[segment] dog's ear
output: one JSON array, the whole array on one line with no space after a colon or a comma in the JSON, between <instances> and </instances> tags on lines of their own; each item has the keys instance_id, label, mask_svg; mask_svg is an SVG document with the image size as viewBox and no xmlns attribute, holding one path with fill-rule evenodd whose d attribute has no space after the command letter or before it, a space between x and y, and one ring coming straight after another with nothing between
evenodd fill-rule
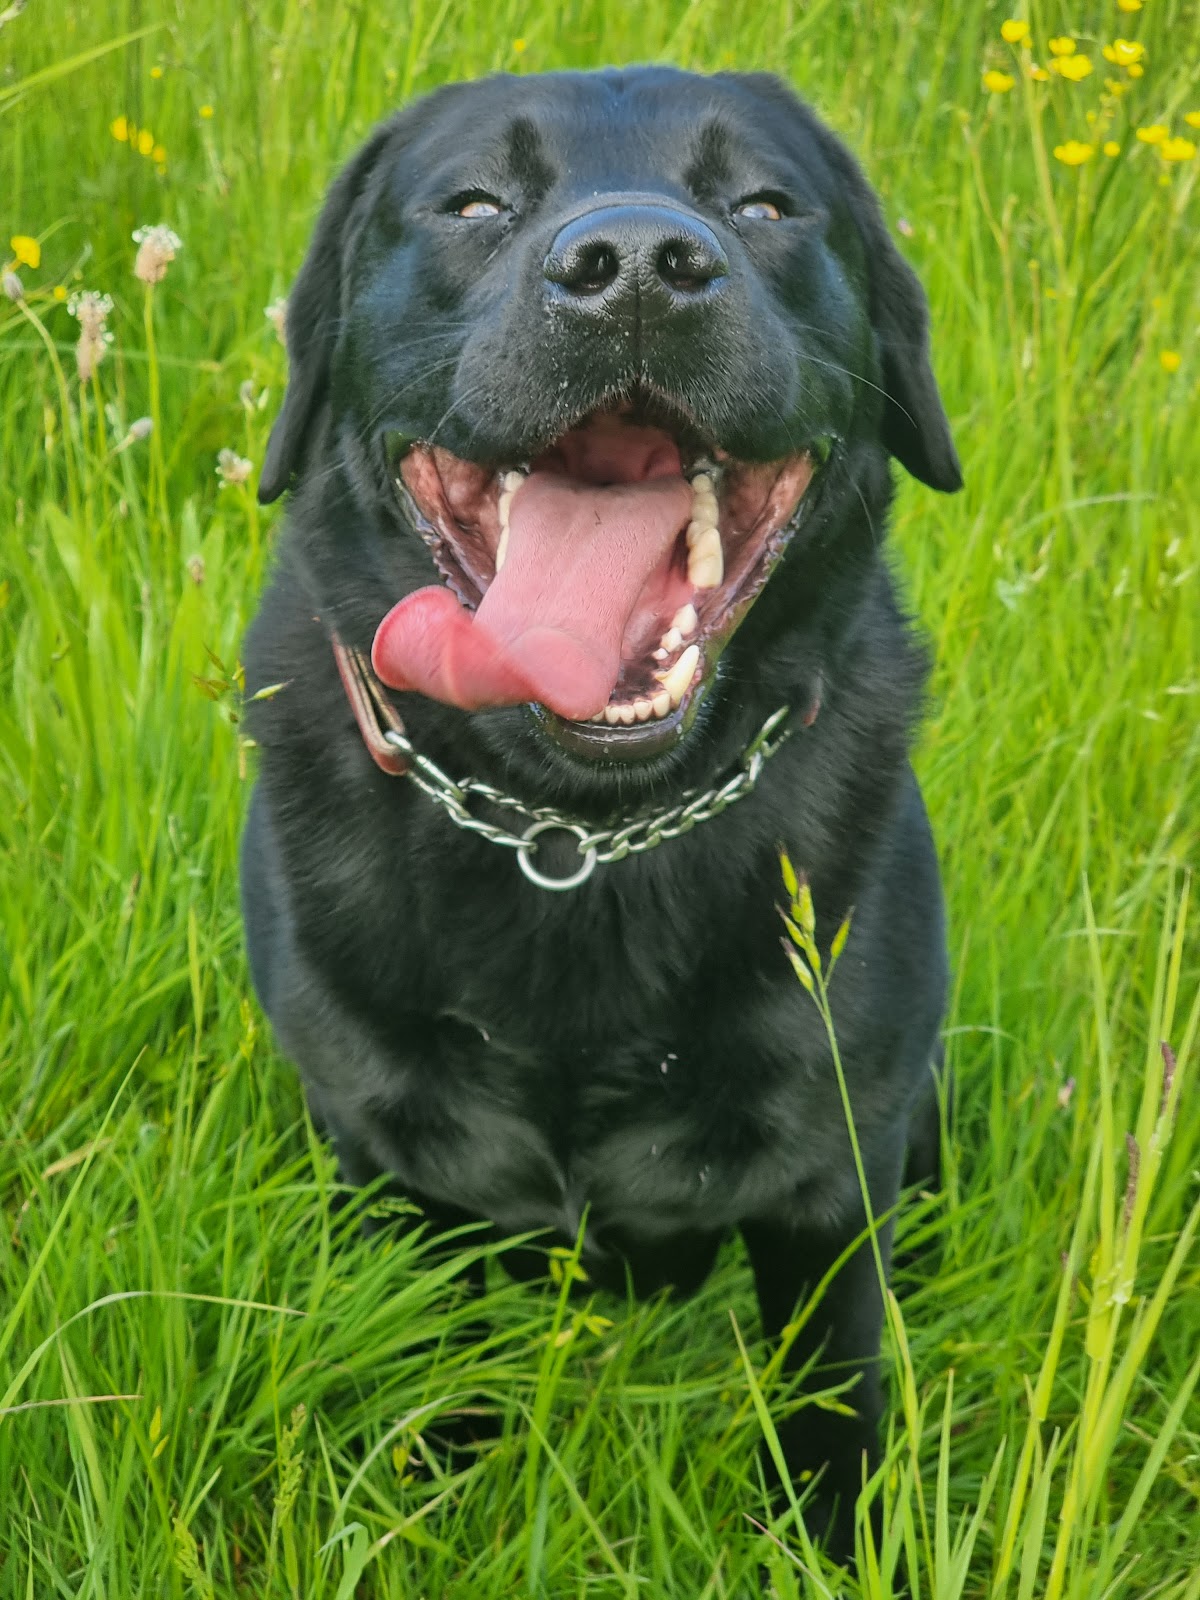
<instances>
[{"instance_id":1,"label":"dog's ear","mask_svg":"<svg viewBox=\"0 0 1200 1600\"><path fill-rule=\"evenodd\" d=\"M870 318L879 343L884 397L881 437L886 448L912 475L936 490L952 493L962 487L961 470L930 360L928 306L921 283L897 248L886 225L877 196L848 148L801 102L795 100L811 133L815 133L849 206L865 248Z\"/></svg>"},{"instance_id":2,"label":"dog's ear","mask_svg":"<svg viewBox=\"0 0 1200 1600\"><path fill-rule=\"evenodd\" d=\"M289 374L283 405L271 433L258 485L258 499L263 505L276 499L287 487L298 468L313 421L328 392L333 353L344 308L345 269L358 232L360 202L370 176L394 129L385 123L337 176L324 204L305 259L287 301L286 328Z\"/></svg>"},{"instance_id":3,"label":"dog's ear","mask_svg":"<svg viewBox=\"0 0 1200 1600\"><path fill-rule=\"evenodd\" d=\"M884 395L881 435L885 447L914 476L936 490L948 493L962 488L961 469L931 363L928 330L928 305L919 279L893 243L872 194L869 224L863 229L870 255L870 313L880 346Z\"/></svg>"}]
</instances>

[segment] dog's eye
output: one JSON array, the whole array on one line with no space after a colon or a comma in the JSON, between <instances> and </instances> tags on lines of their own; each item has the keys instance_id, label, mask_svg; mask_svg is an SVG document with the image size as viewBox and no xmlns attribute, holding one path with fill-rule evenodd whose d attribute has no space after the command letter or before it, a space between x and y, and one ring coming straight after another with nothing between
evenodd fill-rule
<instances>
[{"instance_id":1,"label":"dog's eye","mask_svg":"<svg viewBox=\"0 0 1200 1600\"><path fill-rule=\"evenodd\" d=\"M767 220L776 221L781 220L784 214L780 206L772 199L766 196L752 196L740 202L734 209L735 216L756 220Z\"/></svg>"},{"instance_id":2,"label":"dog's eye","mask_svg":"<svg viewBox=\"0 0 1200 1600\"><path fill-rule=\"evenodd\" d=\"M452 203L452 208L458 216L467 219L479 219L499 216L503 209L501 202L490 196L477 196L463 197Z\"/></svg>"}]
</instances>

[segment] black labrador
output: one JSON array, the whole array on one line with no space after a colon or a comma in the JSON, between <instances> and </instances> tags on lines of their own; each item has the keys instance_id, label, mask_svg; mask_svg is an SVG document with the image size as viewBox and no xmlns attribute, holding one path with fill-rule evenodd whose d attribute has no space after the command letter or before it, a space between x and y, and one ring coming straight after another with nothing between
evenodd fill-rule
<instances>
[{"instance_id":1,"label":"black labrador","mask_svg":"<svg viewBox=\"0 0 1200 1600\"><path fill-rule=\"evenodd\" d=\"M444 88L382 124L333 184L287 308L290 381L260 479L263 502L293 490L276 569L246 646L247 690L284 685L250 707L262 759L242 849L242 887L254 985L352 1184L387 1175L438 1224L485 1218L505 1233L541 1228L570 1243L586 1217L583 1260L592 1284L694 1290L733 1229L744 1237L769 1335L864 1230L864 1206L823 1023L780 948L780 844L810 884L823 948L853 907L851 934L831 986L832 1009L875 1214L937 1168L936 1060L947 973L939 868L909 755L926 666L896 600L883 552L892 456L932 489L957 490L959 467L929 361L926 302L852 156L775 77L651 68L493 78ZM871 1250L861 1245L842 1266L790 1358L854 1376L850 1415L803 1407L781 1432L795 1481L818 1475L809 1524L848 1556L864 1458L876 1460L882 1297Z\"/></svg>"}]
</instances>

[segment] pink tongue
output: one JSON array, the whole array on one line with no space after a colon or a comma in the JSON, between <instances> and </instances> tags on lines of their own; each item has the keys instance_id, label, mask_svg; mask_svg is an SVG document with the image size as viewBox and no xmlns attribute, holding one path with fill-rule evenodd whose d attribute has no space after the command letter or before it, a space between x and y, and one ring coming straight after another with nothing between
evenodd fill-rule
<instances>
[{"instance_id":1,"label":"pink tongue","mask_svg":"<svg viewBox=\"0 0 1200 1600\"><path fill-rule=\"evenodd\" d=\"M506 559L473 618L444 586L434 585L407 596L382 619L371 655L377 675L391 687L414 690L467 710L536 700L563 717L578 720L597 714L607 704L620 673L623 633L641 590L667 557L691 510L691 488L680 475L601 487L553 472L533 472L512 501Z\"/></svg>"}]
</instances>

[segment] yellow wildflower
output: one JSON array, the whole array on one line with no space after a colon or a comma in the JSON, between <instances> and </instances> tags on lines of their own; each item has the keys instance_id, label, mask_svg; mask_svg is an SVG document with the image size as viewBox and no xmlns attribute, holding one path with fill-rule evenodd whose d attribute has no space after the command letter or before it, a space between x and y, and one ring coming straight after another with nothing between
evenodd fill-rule
<instances>
[{"instance_id":1,"label":"yellow wildflower","mask_svg":"<svg viewBox=\"0 0 1200 1600\"><path fill-rule=\"evenodd\" d=\"M1116 65L1127 67L1142 61L1145 56L1145 48L1141 43L1121 38L1115 38L1111 45L1106 45L1101 49L1105 59Z\"/></svg>"},{"instance_id":2,"label":"yellow wildflower","mask_svg":"<svg viewBox=\"0 0 1200 1600\"><path fill-rule=\"evenodd\" d=\"M1161 123L1136 128L1136 136L1139 141L1149 145L1162 145L1169 137L1169 128Z\"/></svg>"},{"instance_id":3,"label":"yellow wildflower","mask_svg":"<svg viewBox=\"0 0 1200 1600\"><path fill-rule=\"evenodd\" d=\"M1159 354L1159 363L1166 372L1171 373L1177 372L1181 364L1181 354L1174 350L1162 350Z\"/></svg>"},{"instance_id":4,"label":"yellow wildflower","mask_svg":"<svg viewBox=\"0 0 1200 1600\"><path fill-rule=\"evenodd\" d=\"M1118 9L1126 13L1135 13L1141 9L1145 0L1117 0Z\"/></svg>"},{"instance_id":5,"label":"yellow wildflower","mask_svg":"<svg viewBox=\"0 0 1200 1600\"><path fill-rule=\"evenodd\" d=\"M1193 111L1185 114L1183 119L1191 128L1200 128L1200 111Z\"/></svg>"},{"instance_id":6,"label":"yellow wildflower","mask_svg":"<svg viewBox=\"0 0 1200 1600\"><path fill-rule=\"evenodd\" d=\"M65 286L60 284L54 286L52 293L53 298L57 303L65 302L68 298L68 292Z\"/></svg>"},{"instance_id":7,"label":"yellow wildflower","mask_svg":"<svg viewBox=\"0 0 1200 1600\"><path fill-rule=\"evenodd\" d=\"M17 235L10 238L10 246L12 250L17 264L23 265L35 270L40 266L41 256L41 247L39 241L31 236Z\"/></svg>"},{"instance_id":8,"label":"yellow wildflower","mask_svg":"<svg viewBox=\"0 0 1200 1600\"><path fill-rule=\"evenodd\" d=\"M1192 141L1182 137L1173 137L1162 142L1159 148L1159 153L1163 160L1170 162L1179 162L1193 159L1196 153L1196 145Z\"/></svg>"},{"instance_id":9,"label":"yellow wildflower","mask_svg":"<svg viewBox=\"0 0 1200 1600\"><path fill-rule=\"evenodd\" d=\"M149 129L141 129L137 137L137 151L144 156L151 155L156 141Z\"/></svg>"},{"instance_id":10,"label":"yellow wildflower","mask_svg":"<svg viewBox=\"0 0 1200 1600\"><path fill-rule=\"evenodd\" d=\"M526 50L527 46L527 41L523 38L517 38L513 40L513 49L515 53L520 54Z\"/></svg>"},{"instance_id":11,"label":"yellow wildflower","mask_svg":"<svg viewBox=\"0 0 1200 1600\"><path fill-rule=\"evenodd\" d=\"M1093 67L1089 57L1073 54L1054 58L1050 68L1066 80L1078 82L1092 73Z\"/></svg>"},{"instance_id":12,"label":"yellow wildflower","mask_svg":"<svg viewBox=\"0 0 1200 1600\"><path fill-rule=\"evenodd\" d=\"M1107 140L1102 147L1103 152L1106 157L1114 158L1120 154L1120 144L1113 140Z\"/></svg>"},{"instance_id":13,"label":"yellow wildflower","mask_svg":"<svg viewBox=\"0 0 1200 1600\"><path fill-rule=\"evenodd\" d=\"M1050 74L1047 70L1036 63L1031 63L1030 70L1030 75L1034 81L1043 82L1048 82L1050 78Z\"/></svg>"},{"instance_id":14,"label":"yellow wildflower","mask_svg":"<svg viewBox=\"0 0 1200 1600\"><path fill-rule=\"evenodd\" d=\"M983 86L991 93L1001 94L1008 92L1014 87L1015 79L1009 74L996 70L989 70L984 73L982 78Z\"/></svg>"},{"instance_id":15,"label":"yellow wildflower","mask_svg":"<svg viewBox=\"0 0 1200 1600\"><path fill-rule=\"evenodd\" d=\"M150 70L150 75L152 79L161 79L163 76L163 69L161 65L155 65Z\"/></svg>"},{"instance_id":16,"label":"yellow wildflower","mask_svg":"<svg viewBox=\"0 0 1200 1600\"><path fill-rule=\"evenodd\" d=\"M154 161L159 164L165 163L167 155L164 145L159 144L155 144L151 153Z\"/></svg>"},{"instance_id":17,"label":"yellow wildflower","mask_svg":"<svg viewBox=\"0 0 1200 1600\"><path fill-rule=\"evenodd\" d=\"M1073 55L1076 50L1076 44L1073 38L1069 36L1061 36L1048 39L1048 46L1052 54L1056 57L1065 57Z\"/></svg>"},{"instance_id":18,"label":"yellow wildflower","mask_svg":"<svg viewBox=\"0 0 1200 1600\"><path fill-rule=\"evenodd\" d=\"M1019 44L1028 41L1030 37L1030 24L1026 21L1010 18L1002 22L1000 29L1001 36L1008 44Z\"/></svg>"},{"instance_id":19,"label":"yellow wildflower","mask_svg":"<svg viewBox=\"0 0 1200 1600\"><path fill-rule=\"evenodd\" d=\"M120 115L110 125L110 131L115 140L126 143L130 137L130 125L126 116Z\"/></svg>"},{"instance_id":20,"label":"yellow wildflower","mask_svg":"<svg viewBox=\"0 0 1200 1600\"><path fill-rule=\"evenodd\" d=\"M202 119L209 120L213 118L214 114L214 109L212 104L206 103L199 106L199 115Z\"/></svg>"},{"instance_id":21,"label":"yellow wildflower","mask_svg":"<svg viewBox=\"0 0 1200 1600\"><path fill-rule=\"evenodd\" d=\"M1105 89L1114 97L1118 98L1128 91L1128 84L1119 80L1109 78L1105 78L1104 83Z\"/></svg>"},{"instance_id":22,"label":"yellow wildflower","mask_svg":"<svg viewBox=\"0 0 1200 1600\"><path fill-rule=\"evenodd\" d=\"M1144 73L1144 67L1137 63L1133 63L1128 66L1127 71L1131 78L1140 78Z\"/></svg>"},{"instance_id":23,"label":"yellow wildflower","mask_svg":"<svg viewBox=\"0 0 1200 1600\"><path fill-rule=\"evenodd\" d=\"M1054 147L1053 153L1056 159L1068 166L1080 166L1095 154L1094 145L1072 139L1061 145Z\"/></svg>"}]
</instances>

